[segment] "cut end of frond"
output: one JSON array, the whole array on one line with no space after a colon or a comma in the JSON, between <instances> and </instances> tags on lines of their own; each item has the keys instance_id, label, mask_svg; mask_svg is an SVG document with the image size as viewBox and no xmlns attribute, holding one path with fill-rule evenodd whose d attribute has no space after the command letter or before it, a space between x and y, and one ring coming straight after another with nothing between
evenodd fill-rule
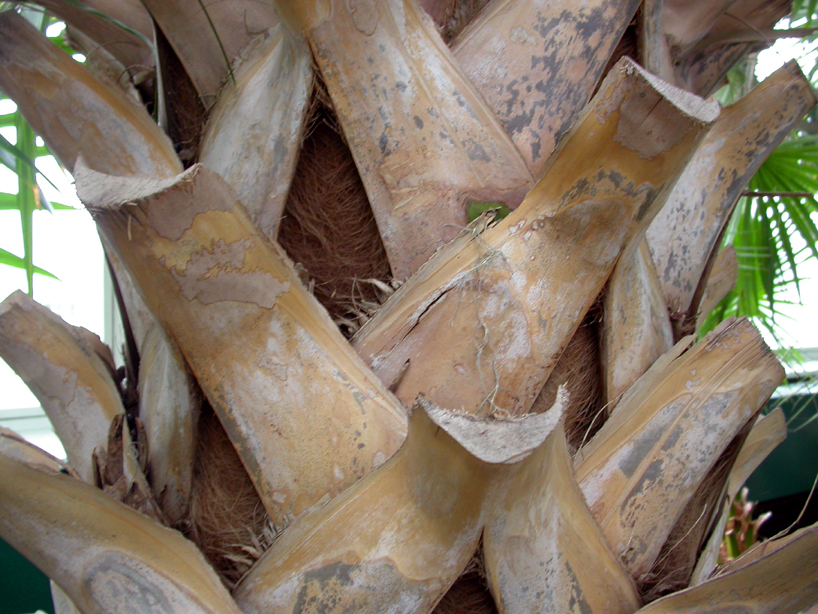
<instances>
[{"instance_id":1,"label":"cut end of frond","mask_svg":"<svg viewBox=\"0 0 818 614\"><path fill-rule=\"evenodd\" d=\"M558 425L567 403L567 393L560 387L554 404L549 411L537 414L531 414L518 418L498 419L494 418L482 419L469 414L459 414L435 407L432 403L421 399L418 402L431 420L445 431L469 452L477 458L485 462L495 464L511 464L523 460L542 444Z\"/></svg>"},{"instance_id":2,"label":"cut end of frond","mask_svg":"<svg viewBox=\"0 0 818 614\"><path fill-rule=\"evenodd\" d=\"M160 178L143 176L131 177L115 176L98 172L90 168L81 154L77 159L74 169L74 173L78 198L88 209L116 209L125 204L137 202L162 193L172 188L180 182L189 181L198 173L202 166L196 165L178 175L167 178Z\"/></svg>"},{"instance_id":3,"label":"cut end of frond","mask_svg":"<svg viewBox=\"0 0 818 614\"><path fill-rule=\"evenodd\" d=\"M721 108L715 99L704 99L688 91L675 86L647 71L629 57L624 57L617 64L612 72L619 71L629 75L636 73L659 94L685 115L704 124L711 124L720 116Z\"/></svg>"}]
</instances>

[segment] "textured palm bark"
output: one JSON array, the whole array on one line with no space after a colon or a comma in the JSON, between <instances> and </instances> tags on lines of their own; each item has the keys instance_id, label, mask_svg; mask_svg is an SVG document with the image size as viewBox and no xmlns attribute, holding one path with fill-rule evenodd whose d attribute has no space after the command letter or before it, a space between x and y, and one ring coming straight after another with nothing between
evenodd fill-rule
<instances>
[{"instance_id":1,"label":"textured palm bark","mask_svg":"<svg viewBox=\"0 0 818 614\"><path fill-rule=\"evenodd\" d=\"M182 175L164 183L110 177L79 168L76 174L79 197L93 211L100 231L129 270L150 309L174 337L240 455L274 523L280 528L326 495L336 495L393 454L405 436L404 410L364 365L315 300L301 284L297 274L279 248L260 233L223 180L199 164Z\"/></svg>"},{"instance_id":2,"label":"textured palm bark","mask_svg":"<svg viewBox=\"0 0 818 614\"><path fill-rule=\"evenodd\" d=\"M758 417L742 447L730 472L721 497L721 507L709 539L700 552L696 566L691 577L690 586L696 586L710 578L718 564L719 550L724 538L724 533L732 504L742 487L753 472L776 447L786 439L787 427L785 415L779 407L767 415Z\"/></svg>"},{"instance_id":3,"label":"textured palm bark","mask_svg":"<svg viewBox=\"0 0 818 614\"><path fill-rule=\"evenodd\" d=\"M186 366L185 359L157 322L145 337L140 354L139 385L138 391L139 401L138 414L143 424L150 454L150 485L162 510L170 525L174 526L187 516L191 493L197 441L196 437L201 401L201 394Z\"/></svg>"},{"instance_id":4,"label":"textured palm bark","mask_svg":"<svg viewBox=\"0 0 818 614\"><path fill-rule=\"evenodd\" d=\"M91 39L97 48L88 48L87 56L93 61L94 53L98 50L111 55L134 77L139 76L154 65L152 51L142 38L93 13L65 0L38 0L38 4L65 21L71 28L75 28ZM148 39L152 37L152 27L150 16L140 2L104 2L86 0L82 5L95 10L100 10L99 4L105 4L105 13Z\"/></svg>"},{"instance_id":5,"label":"textured palm bark","mask_svg":"<svg viewBox=\"0 0 818 614\"><path fill-rule=\"evenodd\" d=\"M41 403L65 449L69 462L86 482L95 484L95 469L93 457L96 448L107 448L108 430L112 419L123 410L118 390L112 378L112 368L96 353L87 336L93 333L71 326L21 292L15 292L0 305L0 355L25 382Z\"/></svg>"},{"instance_id":6,"label":"textured palm bark","mask_svg":"<svg viewBox=\"0 0 818 614\"><path fill-rule=\"evenodd\" d=\"M673 6L664 0L643 0L638 16L637 46L640 63L650 72L669 82L674 82L674 68L665 30L665 19L669 24L672 19ZM702 5L706 3L698 3Z\"/></svg>"},{"instance_id":7,"label":"textured palm bark","mask_svg":"<svg viewBox=\"0 0 818 614\"><path fill-rule=\"evenodd\" d=\"M745 185L774 148L782 141L796 123L817 102L811 87L794 62L777 71L748 95L724 110L680 178L667 203L648 229L647 236L657 273L670 309L678 317L694 321L706 280L705 270L716 255L717 245L730 215ZM682 328L681 334L693 331Z\"/></svg>"},{"instance_id":8,"label":"textured palm bark","mask_svg":"<svg viewBox=\"0 0 818 614\"><path fill-rule=\"evenodd\" d=\"M320 510L301 518L269 549L233 593L244 612L323 612L332 607L347 611L376 612L430 612L475 553L486 520L494 513L496 500L504 498L513 465L533 454L560 423L565 399L561 394L549 413L513 420L484 421L442 410L421 399L413 408L406 442L388 463L371 473Z\"/></svg>"},{"instance_id":9,"label":"textured palm bark","mask_svg":"<svg viewBox=\"0 0 818 614\"><path fill-rule=\"evenodd\" d=\"M49 454L40 448L29 442L12 430L0 426L0 455L31 467L54 473L64 473L81 480L79 475L73 467Z\"/></svg>"},{"instance_id":10,"label":"textured palm bark","mask_svg":"<svg viewBox=\"0 0 818 614\"><path fill-rule=\"evenodd\" d=\"M613 416L575 460L577 480L604 535L636 579L649 572L677 519L696 489L726 447L763 406L784 376L783 369L753 326L743 320L728 320L689 350L668 364L662 360L636 382L621 400ZM689 338L676 345L671 357L690 344Z\"/></svg>"},{"instance_id":11,"label":"textured palm bark","mask_svg":"<svg viewBox=\"0 0 818 614\"><path fill-rule=\"evenodd\" d=\"M639 5L638 1L595 0L578 3L572 0L519 2L512 0L494 0L454 41L452 49L462 69L487 102L519 149L535 178L540 178L556 145L572 126L594 92L613 50Z\"/></svg>"},{"instance_id":12,"label":"textured palm bark","mask_svg":"<svg viewBox=\"0 0 818 614\"><path fill-rule=\"evenodd\" d=\"M351 611L356 612L430 612L472 557L481 535L484 501L488 493L490 465L473 456L427 416L423 407L414 407L405 444L392 459L330 502L326 507L292 525L262 557L234 591L234 597L244 613Z\"/></svg>"},{"instance_id":13,"label":"textured palm bark","mask_svg":"<svg viewBox=\"0 0 818 614\"><path fill-rule=\"evenodd\" d=\"M624 246L644 229L661 206L699 140L718 113L718 107L668 86L625 59L610 72L597 96L553 160L547 172L516 211L481 235L466 236L442 250L394 295L353 340L353 345L384 383L395 383L396 396L408 404L420 393L439 406L482 415L496 411L517 415L527 413L579 323L607 280Z\"/></svg>"},{"instance_id":14,"label":"textured palm bark","mask_svg":"<svg viewBox=\"0 0 818 614\"><path fill-rule=\"evenodd\" d=\"M759 51L769 46L769 41L757 36L757 32L770 29L791 11L792 0L739 0L730 4L729 9L718 17L703 37L700 30L694 26L694 32L698 30L697 36L690 39L700 38L699 42L682 52L677 52L676 65L676 82L685 88L703 96L708 96L721 86L728 71L740 60L752 52ZM738 32L752 35L751 41L729 42L729 35ZM711 3L695 3L683 2L689 8L704 6ZM716 5L724 5L721 0Z\"/></svg>"},{"instance_id":15,"label":"textured palm bark","mask_svg":"<svg viewBox=\"0 0 818 614\"><path fill-rule=\"evenodd\" d=\"M136 104L115 88L104 84L49 41L46 37L13 11L0 13L0 54L3 58L0 68L0 88L14 99L23 115L35 130L46 142L50 150L69 171L73 170L77 156L81 152L90 167L100 172L118 175L145 175L157 178L173 176L183 169L170 141L144 109Z\"/></svg>"},{"instance_id":16,"label":"textured palm bark","mask_svg":"<svg viewBox=\"0 0 818 614\"><path fill-rule=\"evenodd\" d=\"M111 499L101 491L62 473L38 469L0 454L0 530L12 546L21 551L45 574L53 579L82 612L92 614L128 610L146 612L238 614L239 610L199 551L179 534Z\"/></svg>"},{"instance_id":17,"label":"textured palm bark","mask_svg":"<svg viewBox=\"0 0 818 614\"><path fill-rule=\"evenodd\" d=\"M193 463L195 458L197 425L202 399L201 392L177 346L146 306L121 262L110 245L103 241L112 276L116 279L118 291L122 301L120 308L124 328L128 331L124 347L127 388L124 395L143 423L150 453L150 483L162 512L169 523L174 524L184 518L188 509L193 476Z\"/></svg>"},{"instance_id":18,"label":"textured palm bark","mask_svg":"<svg viewBox=\"0 0 818 614\"><path fill-rule=\"evenodd\" d=\"M605 315L600 338L604 393L604 401L612 410L621 396L660 356L670 350L674 343L672 326L662 290L657 279L647 243L643 238L634 248L627 249L618 262L609 281L604 300L604 311Z\"/></svg>"},{"instance_id":19,"label":"textured palm bark","mask_svg":"<svg viewBox=\"0 0 818 614\"><path fill-rule=\"evenodd\" d=\"M576 483L562 423L530 457L512 468L497 486L502 492L496 495L496 502L483 534L484 557L491 590L501 614L580 611L584 613L629 614L636 611L641 604L632 580L618 558L611 551L595 522Z\"/></svg>"},{"instance_id":20,"label":"textured palm bark","mask_svg":"<svg viewBox=\"0 0 818 614\"><path fill-rule=\"evenodd\" d=\"M185 68L205 106L212 104L222 86L231 76L231 64L253 38L279 23L273 4L248 0L225 0L202 2L198 0L144 0L143 4L164 33Z\"/></svg>"},{"instance_id":21,"label":"textured palm bark","mask_svg":"<svg viewBox=\"0 0 818 614\"><path fill-rule=\"evenodd\" d=\"M307 36L367 191L393 271L398 279L405 279L467 224L466 207L469 201L499 201L515 208L534 181L514 144L485 102L462 72L425 12L412 0L397 2L377 0L371 2L335 3L324 15L321 2L306 2L288 7L298 29Z\"/></svg>"},{"instance_id":22,"label":"textured palm bark","mask_svg":"<svg viewBox=\"0 0 818 614\"><path fill-rule=\"evenodd\" d=\"M247 210L254 222L270 240L275 240L300 151L304 126L313 88L312 56L307 45L280 24L267 32L263 40L259 40L241 65L234 71L235 83L228 83L210 114L210 119L201 144L200 162L217 173L235 189L239 200Z\"/></svg>"},{"instance_id":23,"label":"textured palm bark","mask_svg":"<svg viewBox=\"0 0 818 614\"><path fill-rule=\"evenodd\" d=\"M818 584L815 580L815 561L818 554L818 527L814 526L802 530L785 540L783 545L741 568L729 571L703 584L660 599L640 610L640 614L678 614L694 612L705 614L714 614L729 611L751 612L755 614L795 614L806 611L818 601Z\"/></svg>"},{"instance_id":24,"label":"textured palm bark","mask_svg":"<svg viewBox=\"0 0 818 614\"><path fill-rule=\"evenodd\" d=\"M694 0L665 0L663 4L662 32L666 45L674 57L681 57L695 44L704 38L726 11L732 12L732 5L736 4L736 0L719 0L708 2L698 2Z\"/></svg>"},{"instance_id":25,"label":"textured palm bark","mask_svg":"<svg viewBox=\"0 0 818 614\"><path fill-rule=\"evenodd\" d=\"M702 326L711 312L735 286L738 276L738 264L736 251L733 246L729 245L720 249L715 258L707 279L707 283L700 302L696 319L697 330Z\"/></svg>"}]
</instances>

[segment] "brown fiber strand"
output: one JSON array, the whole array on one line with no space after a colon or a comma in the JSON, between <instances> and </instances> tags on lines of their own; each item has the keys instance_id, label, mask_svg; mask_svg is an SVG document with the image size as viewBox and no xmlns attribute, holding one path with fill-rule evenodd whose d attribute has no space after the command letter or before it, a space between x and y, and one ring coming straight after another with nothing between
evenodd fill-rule
<instances>
[{"instance_id":1,"label":"brown fiber strand","mask_svg":"<svg viewBox=\"0 0 818 614\"><path fill-rule=\"evenodd\" d=\"M571 452L576 452L603 424L601 388L601 378L597 320L598 316L598 307L594 307L589 312L567 345L550 376L531 408L531 413L541 413L548 410L554 404L558 387L564 383L568 394L568 404L565 410L565 426L566 436Z\"/></svg>"},{"instance_id":2,"label":"brown fiber strand","mask_svg":"<svg viewBox=\"0 0 818 614\"><path fill-rule=\"evenodd\" d=\"M337 130L334 114L322 100L322 88L318 87L318 92L280 226L278 240L290 257L304 272L305 283L314 285L313 293L335 320L354 319L363 311L360 305L383 302L379 290L365 279L375 279L385 282L392 277L385 250L365 191L348 146Z\"/></svg>"},{"instance_id":3,"label":"brown fiber strand","mask_svg":"<svg viewBox=\"0 0 818 614\"><path fill-rule=\"evenodd\" d=\"M497 614L498 611L488 587L481 555L476 555L443 597L434 610L432 614Z\"/></svg>"},{"instance_id":4,"label":"brown fiber strand","mask_svg":"<svg viewBox=\"0 0 818 614\"><path fill-rule=\"evenodd\" d=\"M231 589L270 544L273 537L266 512L239 458L213 410L205 403L199 422L199 443L195 465L189 517L178 528L199 547L227 588Z\"/></svg>"},{"instance_id":5,"label":"brown fiber strand","mask_svg":"<svg viewBox=\"0 0 818 614\"><path fill-rule=\"evenodd\" d=\"M708 539L714 523L721 512L721 500L728 477L737 457L755 419L754 417L728 446L704 478L674 526L651 571L637 582L644 603L646 604L670 593L687 588L702 548Z\"/></svg>"}]
</instances>

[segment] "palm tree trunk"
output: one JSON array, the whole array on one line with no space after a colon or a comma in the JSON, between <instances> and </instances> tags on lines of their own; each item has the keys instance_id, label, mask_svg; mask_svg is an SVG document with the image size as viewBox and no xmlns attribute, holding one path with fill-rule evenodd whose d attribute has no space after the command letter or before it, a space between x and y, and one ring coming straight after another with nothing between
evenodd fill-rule
<instances>
[{"instance_id":1,"label":"palm tree trunk","mask_svg":"<svg viewBox=\"0 0 818 614\"><path fill-rule=\"evenodd\" d=\"M68 20L90 55L101 44L127 81L96 76L103 63L76 64L12 11L0 15L0 83L77 181L78 195L95 218L117 280L130 337L126 380L116 377L102 345L16 294L0 306L0 351L39 393L68 451L68 466L0 432L0 533L54 580L61 614L130 611L239 612L458 612L446 594L460 575L501 612L713 612L747 603L760 612L796 612L818 601L815 526L740 559L727 574L712 576L727 507L750 471L783 437L780 415L758 416L784 371L748 321L731 319L697 343L692 334L736 278L735 252L719 249L725 225L747 179L815 102L810 85L790 64L729 109L704 99L736 60L759 46L733 35L744 27L769 28L790 9L784 0L695 3L682 0L592 0L586 2L418 0L82 2L42 1ZM371 319L349 342L327 313ZM469 224L467 209L473 205L513 209L503 221L488 214ZM389 260L392 278L369 279L374 252ZM311 221L319 217L344 227L339 241ZM355 248L351 265L321 262ZM353 288L343 298L322 286Z\"/></svg>"}]
</instances>

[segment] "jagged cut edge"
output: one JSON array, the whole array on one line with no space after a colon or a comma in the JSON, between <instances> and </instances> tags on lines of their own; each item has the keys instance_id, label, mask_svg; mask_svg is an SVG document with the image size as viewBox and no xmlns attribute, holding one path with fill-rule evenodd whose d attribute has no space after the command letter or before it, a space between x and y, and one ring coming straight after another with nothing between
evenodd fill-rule
<instances>
[{"instance_id":1,"label":"jagged cut edge","mask_svg":"<svg viewBox=\"0 0 818 614\"><path fill-rule=\"evenodd\" d=\"M117 209L126 204L134 204L139 201L158 195L171 189L180 183L192 180L204 166L200 164L196 164L179 174L168 178L160 178L141 176L116 176L98 172L90 168L83 157L79 155L76 161L74 169L75 184L79 200L89 209Z\"/></svg>"},{"instance_id":2,"label":"jagged cut edge","mask_svg":"<svg viewBox=\"0 0 818 614\"><path fill-rule=\"evenodd\" d=\"M421 398L416 402L426 413L429 418L476 458L491 464L512 464L523 460L542 444L558 425L563 416L564 410L567 404L568 394L563 385L559 387L554 404L550 409L542 413L525 415L519 418L500 419L494 418L477 418L473 415L457 413L436 407L433 403Z\"/></svg>"},{"instance_id":3,"label":"jagged cut edge","mask_svg":"<svg viewBox=\"0 0 818 614\"><path fill-rule=\"evenodd\" d=\"M626 56L619 63L618 69L628 74L636 73L659 94L666 100L671 103L681 112L689 117L706 124L712 123L720 116L721 106L713 99L704 99L699 96L665 81L656 75L646 70L632 59Z\"/></svg>"}]
</instances>

